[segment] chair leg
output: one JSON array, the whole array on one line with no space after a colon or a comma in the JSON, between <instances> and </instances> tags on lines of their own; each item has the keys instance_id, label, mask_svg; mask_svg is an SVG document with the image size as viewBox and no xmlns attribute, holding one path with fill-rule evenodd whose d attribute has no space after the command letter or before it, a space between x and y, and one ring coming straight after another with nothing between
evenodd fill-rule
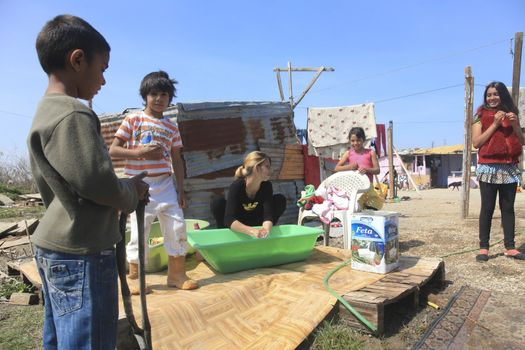
<instances>
[{"instance_id":1,"label":"chair leg","mask_svg":"<svg viewBox=\"0 0 525 350\"><path fill-rule=\"evenodd\" d=\"M325 246L328 246L329 244L329 240L330 224L327 224L323 223L323 227L324 233L323 242Z\"/></svg>"}]
</instances>

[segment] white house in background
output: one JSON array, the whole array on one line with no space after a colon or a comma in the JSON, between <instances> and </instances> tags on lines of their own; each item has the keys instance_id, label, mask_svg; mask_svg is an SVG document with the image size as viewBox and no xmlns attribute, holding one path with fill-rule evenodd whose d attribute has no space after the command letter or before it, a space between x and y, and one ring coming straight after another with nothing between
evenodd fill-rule
<instances>
[{"instance_id":1,"label":"white house in background","mask_svg":"<svg viewBox=\"0 0 525 350\"><path fill-rule=\"evenodd\" d=\"M446 188L451 182L462 181L463 145L453 145L430 148L422 148L402 150L398 152L403 161L405 167L416 184L421 187ZM477 162L477 150L472 149L472 162L471 164L473 172L471 178L471 187L478 187L474 172ZM388 158L380 159L381 174L388 172ZM396 170L399 174L403 174L405 170L400 169L396 165ZM399 164L399 159L394 156L394 164Z\"/></svg>"}]
</instances>

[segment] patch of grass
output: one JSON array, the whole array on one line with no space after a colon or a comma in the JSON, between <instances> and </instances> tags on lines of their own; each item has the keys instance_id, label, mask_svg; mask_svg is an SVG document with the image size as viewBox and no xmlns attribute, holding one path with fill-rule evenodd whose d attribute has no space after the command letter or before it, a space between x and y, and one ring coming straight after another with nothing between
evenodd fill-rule
<instances>
[{"instance_id":1,"label":"patch of grass","mask_svg":"<svg viewBox=\"0 0 525 350\"><path fill-rule=\"evenodd\" d=\"M42 305L26 306L20 306L5 304L0 304L0 349L15 349L19 350L40 349L42 346L42 336L44 312Z\"/></svg>"},{"instance_id":2,"label":"patch of grass","mask_svg":"<svg viewBox=\"0 0 525 350\"><path fill-rule=\"evenodd\" d=\"M3 194L10 198L10 199L15 200L19 198L19 196L23 194L22 190L16 187L12 186L6 186L5 184L1 183L0 184L0 194Z\"/></svg>"},{"instance_id":3,"label":"patch of grass","mask_svg":"<svg viewBox=\"0 0 525 350\"><path fill-rule=\"evenodd\" d=\"M19 218L26 218L30 217L35 218L41 218L45 211L45 207L41 206L36 206L32 207L18 207L0 208L0 219Z\"/></svg>"},{"instance_id":4,"label":"patch of grass","mask_svg":"<svg viewBox=\"0 0 525 350\"><path fill-rule=\"evenodd\" d=\"M357 350L364 349L365 345L361 335L358 334L343 323L329 322L323 322L315 334L315 338L310 348L312 350Z\"/></svg>"},{"instance_id":5,"label":"patch of grass","mask_svg":"<svg viewBox=\"0 0 525 350\"><path fill-rule=\"evenodd\" d=\"M20 281L19 281L15 279L11 279L7 281L0 284L0 297L4 297L8 299L10 298L11 294L16 293L22 293L24 292L31 293L35 290L33 286L29 286Z\"/></svg>"}]
</instances>

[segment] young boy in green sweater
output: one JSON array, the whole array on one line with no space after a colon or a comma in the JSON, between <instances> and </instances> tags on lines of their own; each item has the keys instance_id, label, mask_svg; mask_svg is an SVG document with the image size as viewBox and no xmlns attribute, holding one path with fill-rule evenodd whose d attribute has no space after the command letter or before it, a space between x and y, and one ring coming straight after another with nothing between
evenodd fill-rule
<instances>
[{"instance_id":1,"label":"young boy in green sweater","mask_svg":"<svg viewBox=\"0 0 525 350\"><path fill-rule=\"evenodd\" d=\"M68 15L60 15L46 23L37 38L36 45L39 61L48 78L47 89L37 108L28 138L28 147L33 174L47 210L31 239L35 247L35 257L43 285L45 312L43 342L43 349L114 349L116 342L118 311L118 292L115 244L121 239L118 228L118 211L132 212L140 200L147 196L148 185L142 181L144 173L129 179L117 179L107 149L101 136L99 119L93 111L77 99L91 100L105 82L103 74L108 67L110 47L102 35L83 19Z\"/></svg>"}]
</instances>

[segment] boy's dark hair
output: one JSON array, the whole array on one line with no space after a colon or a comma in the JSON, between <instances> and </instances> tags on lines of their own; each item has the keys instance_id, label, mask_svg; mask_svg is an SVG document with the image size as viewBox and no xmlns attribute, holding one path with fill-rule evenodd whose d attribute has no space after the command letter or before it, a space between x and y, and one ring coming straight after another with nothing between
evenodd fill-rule
<instances>
[{"instance_id":1,"label":"boy's dark hair","mask_svg":"<svg viewBox=\"0 0 525 350\"><path fill-rule=\"evenodd\" d=\"M110 53L110 46L102 35L86 21L81 18L70 15L59 15L46 23L38 35L36 42L36 49L40 63L44 71L48 74L66 68L66 56L73 50L78 49L82 49L89 63L94 54L99 53Z\"/></svg>"},{"instance_id":2,"label":"boy's dark hair","mask_svg":"<svg viewBox=\"0 0 525 350\"><path fill-rule=\"evenodd\" d=\"M169 94L170 98L170 103L175 96L176 98L176 90L175 86L178 82L174 79L170 79L169 75L164 71L160 70L160 71L150 73L146 75L143 79L141 83L139 93L145 102L148 94L155 91L160 92L165 92Z\"/></svg>"},{"instance_id":3,"label":"boy's dark hair","mask_svg":"<svg viewBox=\"0 0 525 350\"><path fill-rule=\"evenodd\" d=\"M358 138L364 140L366 140L364 129L361 127L353 127L350 131L348 137L349 141L351 137L351 135L355 135Z\"/></svg>"},{"instance_id":4,"label":"boy's dark hair","mask_svg":"<svg viewBox=\"0 0 525 350\"><path fill-rule=\"evenodd\" d=\"M512 112L519 116L519 110L514 103L510 94L506 86L502 82L494 81L486 86L484 93L483 101L483 105L486 105L486 101L488 89L492 87L496 89L498 93L500 100L500 106L497 108L506 112Z\"/></svg>"}]
</instances>

